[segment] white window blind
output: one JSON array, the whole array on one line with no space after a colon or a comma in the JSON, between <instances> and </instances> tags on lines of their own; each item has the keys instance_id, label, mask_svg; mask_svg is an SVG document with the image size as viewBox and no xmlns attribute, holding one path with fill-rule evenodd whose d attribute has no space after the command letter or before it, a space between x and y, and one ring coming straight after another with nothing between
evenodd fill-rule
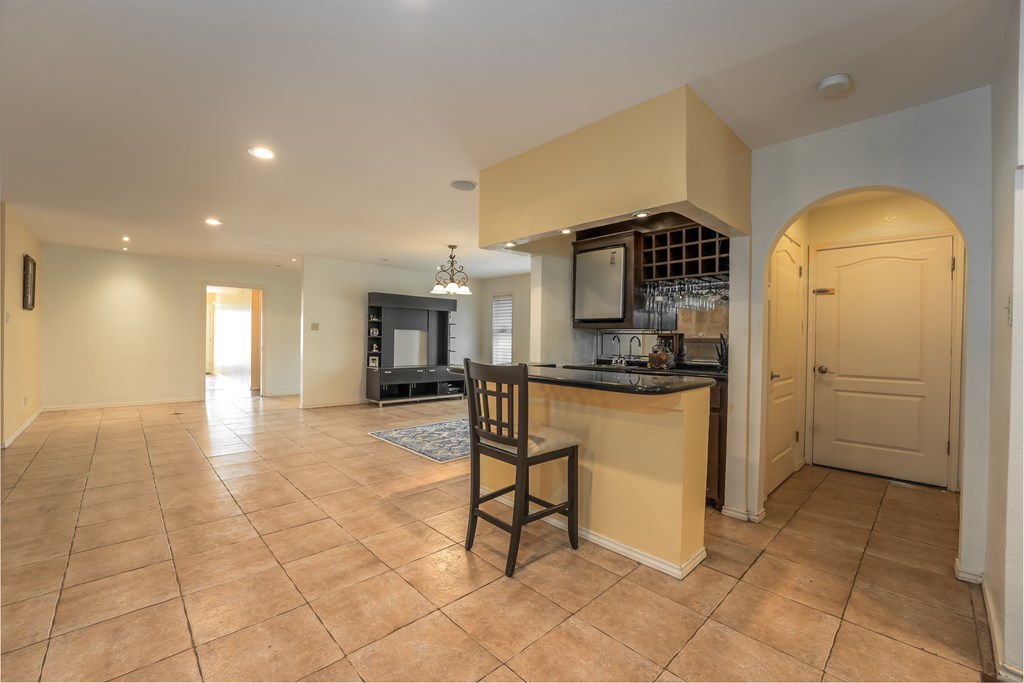
<instances>
[{"instance_id":1,"label":"white window blind","mask_svg":"<svg viewBox=\"0 0 1024 683\"><path fill-rule=\"evenodd\" d=\"M492 299L492 364L512 364L512 298L509 294L503 296L497 296Z\"/></svg>"}]
</instances>

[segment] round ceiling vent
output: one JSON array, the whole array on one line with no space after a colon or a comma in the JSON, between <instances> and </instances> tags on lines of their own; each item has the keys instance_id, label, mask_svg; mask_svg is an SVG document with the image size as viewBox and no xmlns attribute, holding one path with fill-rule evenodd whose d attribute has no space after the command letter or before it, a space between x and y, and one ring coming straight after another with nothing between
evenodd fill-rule
<instances>
[{"instance_id":1,"label":"round ceiling vent","mask_svg":"<svg viewBox=\"0 0 1024 683\"><path fill-rule=\"evenodd\" d=\"M835 74L823 78L817 85L816 89L818 93L826 99L838 97L849 90L852 84L852 78L847 74Z\"/></svg>"},{"instance_id":2,"label":"round ceiling vent","mask_svg":"<svg viewBox=\"0 0 1024 683\"><path fill-rule=\"evenodd\" d=\"M455 180L450 183L452 188L462 191L472 191L478 188L478 183L474 181L461 179L463 180Z\"/></svg>"}]
</instances>

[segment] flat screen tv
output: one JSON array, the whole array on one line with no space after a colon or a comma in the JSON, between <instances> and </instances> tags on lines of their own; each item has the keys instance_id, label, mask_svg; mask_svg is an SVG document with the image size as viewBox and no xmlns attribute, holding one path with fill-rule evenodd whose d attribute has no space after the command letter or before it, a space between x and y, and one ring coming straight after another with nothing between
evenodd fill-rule
<instances>
[{"instance_id":1,"label":"flat screen tv","mask_svg":"<svg viewBox=\"0 0 1024 683\"><path fill-rule=\"evenodd\" d=\"M423 330L403 329L396 329L394 333L394 366L427 366L427 332Z\"/></svg>"}]
</instances>

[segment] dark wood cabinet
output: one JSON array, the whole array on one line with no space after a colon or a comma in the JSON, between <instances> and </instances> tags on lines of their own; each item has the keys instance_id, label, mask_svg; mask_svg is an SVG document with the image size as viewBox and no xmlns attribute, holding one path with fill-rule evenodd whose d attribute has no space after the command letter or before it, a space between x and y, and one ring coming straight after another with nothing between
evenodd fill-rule
<instances>
[{"instance_id":1,"label":"dark wood cabinet","mask_svg":"<svg viewBox=\"0 0 1024 683\"><path fill-rule=\"evenodd\" d=\"M427 297L371 292L368 296L367 319L367 346L366 397L379 404L454 398L462 397L464 390L464 381L461 376L448 371L453 323L450 316L456 311L457 301L451 298ZM412 332L417 344L403 350L396 347L397 331Z\"/></svg>"},{"instance_id":2,"label":"dark wood cabinet","mask_svg":"<svg viewBox=\"0 0 1024 683\"><path fill-rule=\"evenodd\" d=\"M716 385L710 389L710 402L708 448L707 483L706 501L720 511L724 502L726 458L727 428L728 398L728 380L716 379Z\"/></svg>"}]
</instances>

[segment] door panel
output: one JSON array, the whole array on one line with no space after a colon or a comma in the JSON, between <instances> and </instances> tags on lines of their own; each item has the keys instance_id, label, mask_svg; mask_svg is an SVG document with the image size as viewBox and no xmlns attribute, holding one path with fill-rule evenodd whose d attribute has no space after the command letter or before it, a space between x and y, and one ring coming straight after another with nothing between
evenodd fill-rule
<instances>
[{"instance_id":1,"label":"door panel","mask_svg":"<svg viewBox=\"0 0 1024 683\"><path fill-rule=\"evenodd\" d=\"M799 450L796 436L801 418L800 414L803 355L802 307L801 302L804 296L801 284L801 275L804 256L802 247L784 235L772 256L769 275L768 326L769 339L768 368L768 391L766 443L765 495L769 493L793 473L802 454Z\"/></svg>"},{"instance_id":2,"label":"door panel","mask_svg":"<svg viewBox=\"0 0 1024 683\"><path fill-rule=\"evenodd\" d=\"M887 244L832 249L820 252L815 263L814 289L835 292L812 295L815 309L814 408L813 459L816 463L935 485L947 486L947 449L951 379L952 323L952 237L942 237Z\"/></svg>"}]
</instances>

